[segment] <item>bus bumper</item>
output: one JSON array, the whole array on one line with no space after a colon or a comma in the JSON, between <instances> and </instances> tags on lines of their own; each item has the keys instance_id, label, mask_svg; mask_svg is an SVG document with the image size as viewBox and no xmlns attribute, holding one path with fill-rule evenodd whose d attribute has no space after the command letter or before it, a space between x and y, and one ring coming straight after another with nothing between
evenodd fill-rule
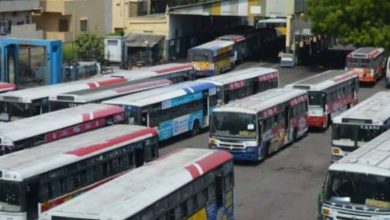
<instances>
[{"instance_id":1,"label":"bus bumper","mask_svg":"<svg viewBox=\"0 0 390 220\"><path fill-rule=\"evenodd\" d=\"M375 82L375 80L373 76L361 76L363 75L359 76L359 80L360 82L369 83Z\"/></svg>"},{"instance_id":2,"label":"bus bumper","mask_svg":"<svg viewBox=\"0 0 390 220\"><path fill-rule=\"evenodd\" d=\"M232 150L224 148L213 146L209 146L209 148L226 151L232 154L233 155L233 159L237 161L259 161L259 158L258 151L257 147L250 147L245 149L239 150Z\"/></svg>"},{"instance_id":3,"label":"bus bumper","mask_svg":"<svg viewBox=\"0 0 390 220\"><path fill-rule=\"evenodd\" d=\"M212 70L198 70L195 72L195 76L198 77L205 77L214 76L214 71Z\"/></svg>"},{"instance_id":4,"label":"bus bumper","mask_svg":"<svg viewBox=\"0 0 390 220\"><path fill-rule=\"evenodd\" d=\"M325 120L323 116L315 117L317 116L309 116L308 119L308 123L309 127L314 128L322 128L326 125L323 124L325 124Z\"/></svg>"}]
</instances>

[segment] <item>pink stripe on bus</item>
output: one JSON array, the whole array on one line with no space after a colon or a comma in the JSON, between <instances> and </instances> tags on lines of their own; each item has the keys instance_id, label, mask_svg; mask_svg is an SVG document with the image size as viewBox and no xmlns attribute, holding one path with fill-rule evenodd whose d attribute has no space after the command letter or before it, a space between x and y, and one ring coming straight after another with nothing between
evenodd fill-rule
<instances>
[{"instance_id":1,"label":"pink stripe on bus","mask_svg":"<svg viewBox=\"0 0 390 220\"><path fill-rule=\"evenodd\" d=\"M182 65L176 66L163 69L157 70L154 71L158 73L159 74L165 74L171 72L182 70L186 70L188 69L188 70L193 68L192 64L184 64Z\"/></svg>"},{"instance_id":2,"label":"pink stripe on bus","mask_svg":"<svg viewBox=\"0 0 390 220\"><path fill-rule=\"evenodd\" d=\"M115 106L111 106L106 109L100 110L93 112L93 115L94 119L104 117L111 115L117 114L119 113L123 113L124 111L121 107Z\"/></svg>"},{"instance_id":3,"label":"pink stripe on bus","mask_svg":"<svg viewBox=\"0 0 390 220\"><path fill-rule=\"evenodd\" d=\"M113 146L114 145L129 141L134 139L148 135L157 136L157 131L151 128L147 128L145 129L128 134L119 136L105 141L101 143L91 145L84 147L78 148L78 149L67 152L65 153L70 154L80 157L81 157L100 151L108 148Z\"/></svg>"}]
</instances>

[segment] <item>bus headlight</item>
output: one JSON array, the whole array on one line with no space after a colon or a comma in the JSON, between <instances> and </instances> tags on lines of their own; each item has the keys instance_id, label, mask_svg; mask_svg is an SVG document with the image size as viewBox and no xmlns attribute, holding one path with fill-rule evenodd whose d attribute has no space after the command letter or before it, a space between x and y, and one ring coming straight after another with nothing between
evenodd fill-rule
<instances>
[{"instance_id":1,"label":"bus headlight","mask_svg":"<svg viewBox=\"0 0 390 220\"><path fill-rule=\"evenodd\" d=\"M217 141L215 139L211 138L209 140L209 148L216 148L216 143Z\"/></svg>"},{"instance_id":2,"label":"bus headlight","mask_svg":"<svg viewBox=\"0 0 390 220\"><path fill-rule=\"evenodd\" d=\"M332 154L335 155L340 155L341 153L341 149L337 147L332 147Z\"/></svg>"},{"instance_id":3,"label":"bus headlight","mask_svg":"<svg viewBox=\"0 0 390 220\"><path fill-rule=\"evenodd\" d=\"M326 208L322 208L321 214L324 216L330 216L330 209Z\"/></svg>"}]
</instances>

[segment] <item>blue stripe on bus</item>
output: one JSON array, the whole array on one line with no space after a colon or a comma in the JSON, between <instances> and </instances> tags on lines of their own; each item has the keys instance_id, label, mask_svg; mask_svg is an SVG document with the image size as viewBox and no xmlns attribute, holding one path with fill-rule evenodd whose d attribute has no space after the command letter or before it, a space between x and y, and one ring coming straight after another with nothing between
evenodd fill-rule
<instances>
[{"instance_id":1,"label":"blue stripe on bus","mask_svg":"<svg viewBox=\"0 0 390 220\"><path fill-rule=\"evenodd\" d=\"M213 88L217 88L216 87L214 84L206 82L201 82L203 83L200 83L196 85L189 87L190 88L194 91L194 93L202 91Z\"/></svg>"}]
</instances>

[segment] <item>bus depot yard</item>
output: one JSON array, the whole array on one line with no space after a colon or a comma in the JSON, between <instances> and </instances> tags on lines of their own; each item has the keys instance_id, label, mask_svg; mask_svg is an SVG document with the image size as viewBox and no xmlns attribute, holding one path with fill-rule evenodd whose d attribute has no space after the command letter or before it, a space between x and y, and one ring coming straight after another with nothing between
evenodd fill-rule
<instances>
[{"instance_id":1,"label":"bus depot yard","mask_svg":"<svg viewBox=\"0 0 390 220\"><path fill-rule=\"evenodd\" d=\"M136 220L173 219L308 219L360 219L355 216L388 216L389 203L386 189L378 188L386 184L387 178L380 177L388 155L380 155L386 146L372 144L373 152L362 153L366 144L389 128L390 95L385 78L385 57L383 49L370 47L360 48L347 55L345 71L301 66L282 68L276 63L246 62L235 54L234 42L214 40L189 50L189 63L171 63L135 70L120 70L109 74L76 81L0 93L1 120L8 122L0 125L0 217L17 220L32 219L52 220L65 219L132 219ZM116 201L105 207L105 199ZM342 173L344 167L349 168L347 176ZM367 191L356 190L355 183ZM358 183L350 178L350 174L356 176ZM383 167L376 167L378 160L383 163ZM330 161L334 162L327 176ZM366 182L363 175L373 178ZM363 166L375 167L370 173L368 168ZM361 175L359 168L367 171Z\"/></svg>"}]
</instances>

